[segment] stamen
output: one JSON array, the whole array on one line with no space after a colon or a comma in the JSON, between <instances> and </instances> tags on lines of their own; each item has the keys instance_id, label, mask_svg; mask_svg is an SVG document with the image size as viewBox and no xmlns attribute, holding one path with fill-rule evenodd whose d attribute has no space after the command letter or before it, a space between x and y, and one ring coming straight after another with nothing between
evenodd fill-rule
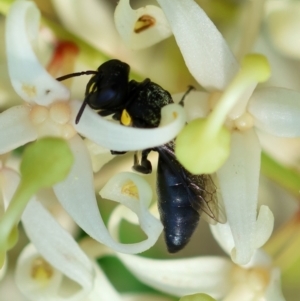
<instances>
[{"instance_id":1,"label":"stamen","mask_svg":"<svg viewBox=\"0 0 300 301\"><path fill-rule=\"evenodd\" d=\"M254 123L254 119L252 115L247 112L241 116L233 121L234 123L235 128L236 128L241 131L244 131L249 129L253 127Z\"/></svg>"},{"instance_id":2,"label":"stamen","mask_svg":"<svg viewBox=\"0 0 300 301\"><path fill-rule=\"evenodd\" d=\"M65 124L69 121L71 116L71 112L69 104L65 102L57 102L52 105L50 109L50 116L52 120L60 124Z\"/></svg>"},{"instance_id":3,"label":"stamen","mask_svg":"<svg viewBox=\"0 0 300 301\"><path fill-rule=\"evenodd\" d=\"M48 117L49 113L47 107L38 105L34 105L36 106L33 106L30 112L29 116L34 125L38 125L44 122Z\"/></svg>"},{"instance_id":4,"label":"stamen","mask_svg":"<svg viewBox=\"0 0 300 301\"><path fill-rule=\"evenodd\" d=\"M139 33L155 25L156 21L157 20L153 17L149 15L143 15L137 20L134 27L134 31L135 33Z\"/></svg>"}]
</instances>

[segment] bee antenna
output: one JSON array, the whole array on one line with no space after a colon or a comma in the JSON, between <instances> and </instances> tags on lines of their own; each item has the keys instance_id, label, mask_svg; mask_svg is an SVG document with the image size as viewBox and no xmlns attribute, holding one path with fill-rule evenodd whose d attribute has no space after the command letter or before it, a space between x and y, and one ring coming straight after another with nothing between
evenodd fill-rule
<instances>
[{"instance_id":1,"label":"bee antenna","mask_svg":"<svg viewBox=\"0 0 300 301\"><path fill-rule=\"evenodd\" d=\"M187 95L193 90L196 90L194 89L196 88L191 85L189 85L188 88L189 89L185 92L180 101L179 103L182 107L184 105L184 101Z\"/></svg>"},{"instance_id":2,"label":"bee antenna","mask_svg":"<svg viewBox=\"0 0 300 301\"><path fill-rule=\"evenodd\" d=\"M87 104L87 102L88 101L84 100L80 108L80 110L79 110L75 120L75 124L78 124L80 119Z\"/></svg>"}]
</instances>

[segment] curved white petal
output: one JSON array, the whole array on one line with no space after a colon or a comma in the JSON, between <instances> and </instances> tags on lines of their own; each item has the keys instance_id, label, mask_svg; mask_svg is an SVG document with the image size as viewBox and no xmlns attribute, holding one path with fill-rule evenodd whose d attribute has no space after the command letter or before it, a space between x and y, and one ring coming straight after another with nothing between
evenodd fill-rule
<instances>
[{"instance_id":1,"label":"curved white petal","mask_svg":"<svg viewBox=\"0 0 300 301\"><path fill-rule=\"evenodd\" d=\"M235 244L235 248L231 250L231 255L232 259L235 263L243 265L249 262L254 252L255 246L257 203L259 178L260 164L260 155L261 151L259 142L254 130L249 130L245 132L235 132L232 134L231 151L229 158L221 168L217 172L226 212L228 224L230 225L231 230Z\"/></svg>"},{"instance_id":2,"label":"curved white petal","mask_svg":"<svg viewBox=\"0 0 300 301\"><path fill-rule=\"evenodd\" d=\"M78 132L96 143L111 150L120 151L126 151L146 149L164 144L174 138L184 126L186 121L184 109L180 105L172 104L163 107L161 113L161 122L159 128L149 129L144 129L128 127L109 121L100 116L89 107L87 106L78 124L75 124L75 118L79 110L82 103L78 101L71 101L73 125Z\"/></svg>"},{"instance_id":3,"label":"curved white petal","mask_svg":"<svg viewBox=\"0 0 300 301\"><path fill-rule=\"evenodd\" d=\"M284 301L286 300L283 295L281 289L280 272L279 268L273 268L271 272L271 274L270 281L265 293L264 297L266 301Z\"/></svg>"},{"instance_id":4,"label":"curved white petal","mask_svg":"<svg viewBox=\"0 0 300 301\"><path fill-rule=\"evenodd\" d=\"M260 207L259 213L257 219L256 226L255 241L255 245L254 247L258 249L264 245L270 237L272 233L274 224L274 216L272 212L269 208L269 207L264 205Z\"/></svg>"},{"instance_id":5,"label":"curved white petal","mask_svg":"<svg viewBox=\"0 0 300 301\"><path fill-rule=\"evenodd\" d=\"M47 72L39 62L32 48L31 42L36 39L38 32L40 14L35 4L29 1L15 1L12 6L7 16L6 27L6 50L8 62L8 69L12 84L16 92L26 101L32 103L37 103L43 105L48 105L54 101L59 100L68 100L69 96L69 92L67 88L53 78Z\"/></svg>"},{"instance_id":6,"label":"curved white petal","mask_svg":"<svg viewBox=\"0 0 300 301\"><path fill-rule=\"evenodd\" d=\"M152 192L150 187L143 178L136 174L127 172L123 172L116 175L108 181L108 183L104 186L100 192L100 195L104 198L118 202L126 206L118 206L111 215L109 220L108 227L114 238L117 240L119 239L119 228L122 218L134 224L139 224L147 236L148 239L134 245L136 250L143 249L148 249L153 246L162 232L163 228L161 222L150 213L148 208L152 199ZM127 206L132 212L125 210ZM138 254L138 251L134 252Z\"/></svg>"},{"instance_id":7,"label":"curved white petal","mask_svg":"<svg viewBox=\"0 0 300 301\"><path fill-rule=\"evenodd\" d=\"M209 224L211 230L214 237L223 250L224 250L229 256L232 249L233 249L235 245L230 226L228 221L224 224L218 223L214 225L213 224Z\"/></svg>"},{"instance_id":8,"label":"curved white petal","mask_svg":"<svg viewBox=\"0 0 300 301\"><path fill-rule=\"evenodd\" d=\"M191 0L157 0L162 8L169 22L179 47L185 60L186 64L194 78L204 87L209 90L223 90L229 83L234 76L239 71L239 66L237 62L221 34L213 23L195 1Z\"/></svg>"},{"instance_id":9,"label":"curved white petal","mask_svg":"<svg viewBox=\"0 0 300 301\"><path fill-rule=\"evenodd\" d=\"M94 271L91 262L83 252L70 234L62 228L46 209L34 198L28 204L22 215L22 222L25 229L26 233L30 240L35 246L44 259L48 261L51 265L68 277L78 283L82 288L79 295L84 296L91 290L93 285Z\"/></svg>"},{"instance_id":10,"label":"curved white petal","mask_svg":"<svg viewBox=\"0 0 300 301\"><path fill-rule=\"evenodd\" d=\"M94 173L98 172L104 165L115 157L116 156L111 154L110 150L99 145L88 139L84 139L84 142L90 154L93 170Z\"/></svg>"},{"instance_id":11,"label":"curved white petal","mask_svg":"<svg viewBox=\"0 0 300 301\"><path fill-rule=\"evenodd\" d=\"M54 269L49 265L42 260L41 256L36 249L33 244L28 244L22 251L17 261L17 265L15 271L15 278L16 284L21 292L30 300L35 300L37 301L42 300L47 296L49 301L55 300L54 298L59 297L57 292L62 281L62 275L59 271ZM49 273L45 273L45 277L44 281L38 277L37 272L39 267L42 267L45 272L47 271Z\"/></svg>"},{"instance_id":12,"label":"curved white petal","mask_svg":"<svg viewBox=\"0 0 300 301\"><path fill-rule=\"evenodd\" d=\"M1 192L3 197L4 205L5 210L6 210L18 186L20 182L20 176L13 170L9 168L1 168L0 173Z\"/></svg>"},{"instance_id":13,"label":"curved white petal","mask_svg":"<svg viewBox=\"0 0 300 301\"><path fill-rule=\"evenodd\" d=\"M120 254L116 254L119 258L132 273L141 281L152 287L175 296L181 296L194 293L202 292L210 295L215 298L222 298L230 288L232 282L230 275L232 271L233 265L228 259L220 257L211 257L207 256L187 259L163 260L159 260L130 255Z\"/></svg>"},{"instance_id":14,"label":"curved white petal","mask_svg":"<svg viewBox=\"0 0 300 301\"><path fill-rule=\"evenodd\" d=\"M158 6L149 5L133 10L130 5L129 0L120 0L114 12L115 25L120 35L128 47L134 50L137 50L149 47L167 38L173 34L162 10Z\"/></svg>"},{"instance_id":15,"label":"curved white petal","mask_svg":"<svg viewBox=\"0 0 300 301\"><path fill-rule=\"evenodd\" d=\"M120 295L112 285L107 278L105 274L96 262L95 264L94 262L95 278L93 289L89 295L83 300L86 301L98 301L102 300L117 301L122 301L123 299Z\"/></svg>"},{"instance_id":16,"label":"curved white petal","mask_svg":"<svg viewBox=\"0 0 300 301\"><path fill-rule=\"evenodd\" d=\"M117 242L112 238L105 225L99 212L95 195L93 181L93 176L90 158L87 150L83 142L80 137L76 136L69 140L69 144L75 158L75 162L66 180L54 186L54 191L58 199L65 209L80 227L92 237L96 240L106 245L119 252L130 253L136 253L144 251L150 247L147 240L143 242L135 244L122 244ZM160 233L157 233L155 239L150 238L148 239L154 243Z\"/></svg>"},{"instance_id":17,"label":"curved white petal","mask_svg":"<svg viewBox=\"0 0 300 301\"><path fill-rule=\"evenodd\" d=\"M29 119L30 107L25 105L21 106L16 106L9 109L0 114L0 153L3 154L29 142L37 139L37 131L36 129Z\"/></svg>"},{"instance_id":18,"label":"curved white petal","mask_svg":"<svg viewBox=\"0 0 300 301\"><path fill-rule=\"evenodd\" d=\"M255 125L260 129L276 136L291 137L300 137L300 92L282 88L274 88L259 89L255 91L249 101L248 110L255 118Z\"/></svg>"}]
</instances>

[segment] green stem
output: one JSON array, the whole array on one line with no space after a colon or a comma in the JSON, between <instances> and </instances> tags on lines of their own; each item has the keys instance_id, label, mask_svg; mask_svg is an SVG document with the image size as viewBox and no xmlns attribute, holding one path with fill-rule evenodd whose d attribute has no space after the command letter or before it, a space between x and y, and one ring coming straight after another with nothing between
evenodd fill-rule
<instances>
[{"instance_id":1,"label":"green stem","mask_svg":"<svg viewBox=\"0 0 300 301\"><path fill-rule=\"evenodd\" d=\"M300 202L300 173L290 168L285 167L276 161L268 155L262 151L261 160L261 172L270 179L288 191Z\"/></svg>"}]
</instances>

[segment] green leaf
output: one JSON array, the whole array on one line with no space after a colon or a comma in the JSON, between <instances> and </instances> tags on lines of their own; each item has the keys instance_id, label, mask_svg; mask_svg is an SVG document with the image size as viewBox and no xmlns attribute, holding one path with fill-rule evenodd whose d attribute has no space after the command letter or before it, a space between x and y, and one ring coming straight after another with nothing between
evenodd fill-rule
<instances>
[{"instance_id":1,"label":"green leaf","mask_svg":"<svg viewBox=\"0 0 300 301\"><path fill-rule=\"evenodd\" d=\"M261 159L261 172L266 176L275 182L295 196L300 201L300 194L299 196L300 186L300 174L296 171L279 163L272 158L266 153L262 152Z\"/></svg>"}]
</instances>

